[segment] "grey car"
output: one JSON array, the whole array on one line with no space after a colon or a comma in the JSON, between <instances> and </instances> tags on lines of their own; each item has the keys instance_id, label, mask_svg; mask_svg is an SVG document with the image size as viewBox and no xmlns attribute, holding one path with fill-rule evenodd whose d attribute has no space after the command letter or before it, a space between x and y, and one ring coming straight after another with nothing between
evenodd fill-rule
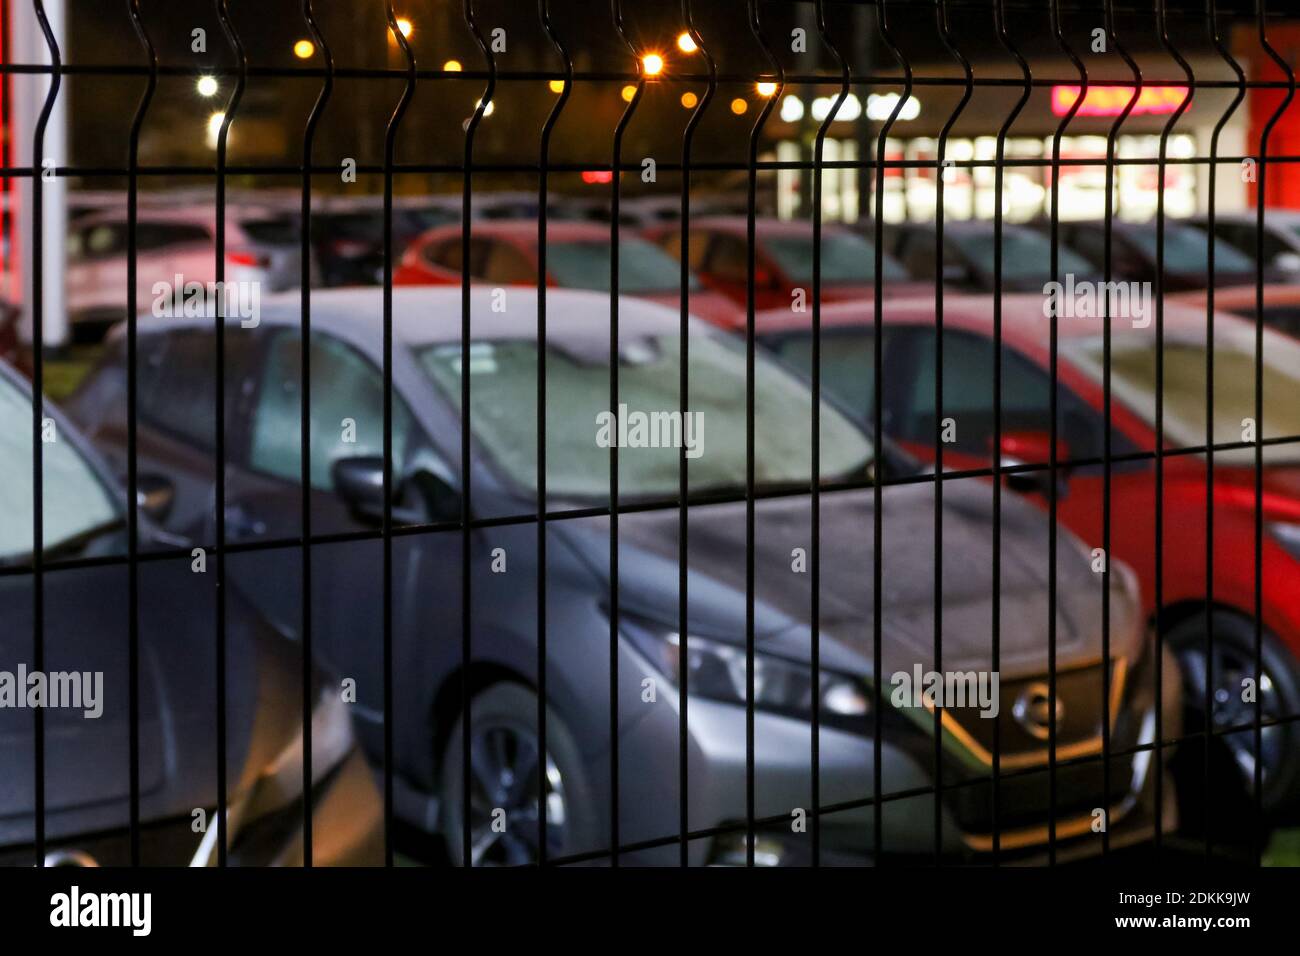
<instances>
[{"instance_id":1,"label":"grey car","mask_svg":"<svg viewBox=\"0 0 1300 956\"><path fill-rule=\"evenodd\" d=\"M614 812L625 862L677 863L680 818L679 714L687 706L687 801L692 863L743 861L747 812L746 366L743 342L692 319L690 324L690 412L703 424L657 441L635 430L678 409L679 334L677 311L632 299L620 300L618 423L610 422L608 295L550 290L546 359L546 749L538 741L537 316L533 290L473 289L468 369L462 366L460 291L449 287L393 290L392 766L398 816L445 838L453 859L463 863L462 719L471 718L471 863L525 863L536 859L543 799L550 859L595 859L609 849ZM1101 585L1075 538L1061 531L1056 619L1056 806L1049 799L1047 522L1014 497L1003 502L1000 671L991 672L991 493L984 483L949 482L944 498L943 662L934 661L934 484L830 405L822 405L820 673L812 674L809 427L814 398L798 379L761 354L755 364L754 680L753 751L757 862L790 863L808 859L814 709L817 713L823 860L864 861L874 853L872 786L879 737L883 853L983 859L998 829L1002 853L1032 860L1046 845L1053 820L1061 856L1100 853L1096 808L1104 808L1113 847L1153 833L1153 783L1165 768L1149 751L1155 720L1154 660L1129 572L1113 574L1111 659L1101 659ZM362 733L373 756L383 754L383 366L381 290L326 291L312 298L310 494L314 644L326 669L355 682ZM231 555L232 574L282 627L298 622L300 481L301 305L293 295L266 304L256 328L227 328L227 534L257 546ZM141 320L139 372L140 470L167 475L176 490L169 530L201 541L212 538L213 319ZM124 350L120 333L71 403L72 413L116 466L124 468ZM998 683L987 720L972 701L926 700L898 692L909 676L934 671ZM690 483L687 635L679 634L678 466L684 441ZM873 480L883 480L881 674L873 668ZM471 376L470 563L462 564L461 375ZM616 639L612 641L608 446L620 444ZM1105 669L1110 671L1111 792L1104 792L1100 762ZM1177 680L1164 687L1165 733L1177 725ZM462 574L469 574L469 656L462 645ZM943 780L938 834L930 786ZM1000 753L996 816L990 766Z\"/></svg>"},{"instance_id":2,"label":"grey car","mask_svg":"<svg viewBox=\"0 0 1300 956\"><path fill-rule=\"evenodd\" d=\"M50 698L44 701L45 866L128 865L131 861L128 825L130 810L128 575L126 563L126 495L100 459L59 411L47 407L44 429L44 667L36 667L32 562L33 522L31 397L25 381L0 363L0 618L0 684L15 685L30 705L34 674L79 689L80 707ZM140 862L145 865L214 865L218 862L216 618L214 568L196 565L190 550L142 514L139 525L142 546L155 557L140 564L138 722ZM297 649L233 589L226 604L227 837L229 865L295 865L303 862L303 669ZM371 865L382 862L382 806L338 688L316 673L310 676L312 787L315 865ZM0 865L30 866L35 862L37 745L34 711L0 689ZM142 478L140 486L148 508L166 508L165 485Z\"/></svg>"}]
</instances>

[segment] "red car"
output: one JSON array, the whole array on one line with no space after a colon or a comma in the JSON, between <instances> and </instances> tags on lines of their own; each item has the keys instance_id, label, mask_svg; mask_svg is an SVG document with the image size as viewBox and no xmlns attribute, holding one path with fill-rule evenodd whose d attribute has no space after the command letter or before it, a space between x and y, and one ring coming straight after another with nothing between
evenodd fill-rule
<instances>
[{"instance_id":1,"label":"red car","mask_svg":"<svg viewBox=\"0 0 1300 956\"><path fill-rule=\"evenodd\" d=\"M1212 726L1217 730L1254 725L1254 703L1243 701L1243 679L1254 675L1255 497L1254 447L1219 451L1214 460L1214 578L1212 595L1206 593L1206 456L1181 453L1164 457L1163 602L1156 608L1155 460L1122 456L1155 451L1155 322L1113 320L1112 379L1112 506L1112 557L1133 566L1142 584L1147 616L1181 660L1190 728L1205 727L1207 605L1213 604ZM936 440L948 419L943 465L947 470L988 467L994 442L993 308L989 297L950 297L945 300L943 348L944 408L935 411L936 338L933 301L891 302L883 317L883 419L885 431L924 463L934 463ZM1258 683L1264 721L1300 711L1300 443L1265 446L1263 569L1263 676ZM1058 453L1059 520L1094 549L1103 544L1104 362L1101 320L1063 317L1059 320ZM1043 297L1026 295L1003 297L1003 386L1001 454L1004 463L1041 464L1042 472L1019 474L1007 483L1048 507L1050 438L1050 346ZM1206 440L1206 315L1200 310L1167 302L1164 315L1165 447L1204 447ZM873 420L873 308L868 302L822 308L822 393L859 418ZM1254 421L1255 328L1236 317L1220 314L1215 317L1215 444L1241 443L1245 418ZM1300 436L1300 342L1268 329L1264 352L1264 439ZM1263 803L1271 812L1294 807L1300 792L1300 724L1283 723L1263 728ZM759 341L805 372L812 366L810 316L782 309L759 316ZM1221 736L1225 749L1253 791L1254 755L1253 729Z\"/></svg>"},{"instance_id":2,"label":"red car","mask_svg":"<svg viewBox=\"0 0 1300 956\"><path fill-rule=\"evenodd\" d=\"M469 273L472 283L491 285L536 285L538 261L537 221L520 219L474 223L471 233ZM559 221L547 225L547 285L552 287L606 291L610 288L610 227L596 224ZM680 265L656 246L637 236L620 237L619 249L620 293L671 306L680 304ZM394 274L394 285L460 284L462 280L462 233L460 225L437 227L424 232L408 246ZM706 289L693 277L690 286L690 310L693 315L725 327L745 327L745 312L723 296Z\"/></svg>"},{"instance_id":3,"label":"red car","mask_svg":"<svg viewBox=\"0 0 1300 956\"><path fill-rule=\"evenodd\" d=\"M807 303L812 302L814 232L811 222L761 217L757 220L754 276L756 309L790 308L797 291L802 289ZM720 292L744 309L747 302L748 272L747 219L743 215L693 218L690 225L690 265L706 286ZM874 298L875 248L870 241L842 226L828 223L822 226L821 298L824 303ZM883 278L891 297L933 295L933 282L914 282L899 261L885 252L883 259ZM681 225L668 225L649 230L646 234L674 258L681 259Z\"/></svg>"}]
</instances>

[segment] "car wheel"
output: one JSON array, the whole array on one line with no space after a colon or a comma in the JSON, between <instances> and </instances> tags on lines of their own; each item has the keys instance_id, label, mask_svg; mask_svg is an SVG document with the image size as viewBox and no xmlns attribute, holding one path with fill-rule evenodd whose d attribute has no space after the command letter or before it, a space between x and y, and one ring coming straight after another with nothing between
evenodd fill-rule
<instances>
[{"instance_id":1,"label":"car wheel","mask_svg":"<svg viewBox=\"0 0 1300 956\"><path fill-rule=\"evenodd\" d=\"M469 818L471 861L473 866L512 866L538 863L540 803L538 765L537 696L519 684L498 683L480 692L472 699L470 730L470 797ZM551 708L547 712L546 792L547 854L550 859L593 847L596 830L592 790L573 735ZM456 721L446 745L441 774L442 831L452 863L463 866L463 713Z\"/></svg>"},{"instance_id":2,"label":"car wheel","mask_svg":"<svg viewBox=\"0 0 1300 956\"><path fill-rule=\"evenodd\" d=\"M1183 680L1185 730L1190 736L1208 726L1215 730L1244 725L1250 729L1214 737L1211 758L1232 767L1235 786L1253 803L1256 752L1254 731L1255 703L1243 700L1243 681L1255 676L1255 624L1250 620L1231 613L1216 612L1213 617L1213 646L1209 663L1206 656L1205 621L1203 616L1183 622L1169 631L1166 641L1178 659ZM1272 818L1294 808L1300 793L1300 727L1291 722L1261 728L1262 807ZM1260 675L1257 690L1260 714L1264 720L1300 713L1300 677L1294 657L1266 632L1263 638ZM1207 680L1211 690L1212 706L1207 719L1205 703Z\"/></svg>"}]
</instances>

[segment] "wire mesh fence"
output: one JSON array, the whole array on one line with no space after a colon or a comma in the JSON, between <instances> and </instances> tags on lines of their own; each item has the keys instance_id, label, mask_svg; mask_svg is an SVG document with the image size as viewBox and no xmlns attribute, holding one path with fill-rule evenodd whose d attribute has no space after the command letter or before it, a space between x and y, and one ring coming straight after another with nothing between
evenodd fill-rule
<instances>
[{"instance_id":1,"label":"wire mesh fence","mask_svg":"<svg viewBox=\"0 0 1300 956\"><path fill-rule=\"evenodd\" d=\"M0 530L7 768L0 853L11 862L242 865L447 861L470 865L1054 864L1114 855L1288 863L1300 783L1300 481L1300 279L1294 63L1300 27L1282 3L689 0L676 4L493 3L55 4L2 5L6 315L4 528Z\"/></svg>"}]
</instances>

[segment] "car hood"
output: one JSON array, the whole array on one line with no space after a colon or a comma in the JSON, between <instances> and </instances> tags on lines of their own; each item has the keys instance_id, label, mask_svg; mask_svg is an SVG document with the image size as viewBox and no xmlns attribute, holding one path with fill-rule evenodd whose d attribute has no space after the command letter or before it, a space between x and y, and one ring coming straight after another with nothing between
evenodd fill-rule
<instances>
[{"instance_id":1,"label":"car hood","mask_svg":"<svg viewBox=\"0 0 1300 956\"><path fill-rule=\"evenodd\" d=\"M882 662L886 672L935 667L934 485L930 481L888 487L882 495ZM821 494L821 594L819 619L823 665L869 675L874 651L873 494L869 489ZM992 665L993 554L992 489L988 483L947 481L942 508L942 669L989 669ZM790 496L756 501L754 529L755 633L761 647L804 660L809 654L811 575L796 569L801 548L810 560L810 496ZM999 592L1001 617L1000 671L1007 677L1046 670L1049 640L1048 520L1037 510L1010 493L1003 495ZM741 643L745 636L746 574L745 506L743 502L690 507L688 624L692 634ZM678 509L620 514L620 611L677 629ZM1057 666L1098 659L1101 655L1102 583L1077 540L1063 528L1059 534L1055 609ZM1140 632L1132 584L1127 572L1113 576L1112 645L1114 654L1136 653ZM608 519L583 529L597 538L577 546L607 583Z\"/></svg>"}]
</instances>

